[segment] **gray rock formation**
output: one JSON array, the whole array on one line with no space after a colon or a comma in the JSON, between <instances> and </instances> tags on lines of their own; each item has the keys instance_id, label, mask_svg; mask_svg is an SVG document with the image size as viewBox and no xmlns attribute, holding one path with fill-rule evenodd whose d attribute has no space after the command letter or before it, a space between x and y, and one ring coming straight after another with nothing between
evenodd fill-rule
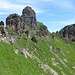
<instances>
[{"instance_id":1,"label":"gray rock formation","mask_svg":"<svg viewBox=\"0 0 75 75\"><path fill-rule=\"evenodd\" d=\"M75 24L73 24L71 25L65 26L64 28L60 30L60 33L63 38L67 41L75 41Z\"/></svg>"},{"instance_id":2,"label":"gray rock formation","mask_svg":"<svg viewBox=\"0 0 75 75\"><path fill-rule=\"evenodd\" d=\"M22 18L17 14L13 14L9 15L6 19L6 28L9 29L10 29L15 32L19 34L22 34L24 29L25 29L25 24Z\"/></svg>"},{"instance_id":3,"label":"gray rock formation","mask_svg":"<svg viewBox=\"0 0 75 75\"><path fill-rule=\"evenodd\" d=\"M14 14L9 15L6 19L6 28L15 32L19 34L20 35L23 33L25 33L27 36L28 37L30 33L33 33L33 35L43 36L47 36L48 34L48 30L46 26L39 22L38 24L36 18L36 13L34 11L31 7L28 6L24 8L22 12L22 16L20 16L17 14L16 13ZM30 30L30 31L29 32L29 30Z\"/></svg>"},{"instance_id":4,"label":"gray rock formation","mask_svg":"<svg viewBox=\"0 0 75 75\"><path fill-rule=\"evenodd\" d=\"M0 23L0 27L1 25L4 26L4 22L2 20Z\"/></svg>"},{"instance_id":5,"label":"gray rock formation","mask_svg":"<svg viewBox=\"0 0 75 75\"><path fill-rule=\"evenodd\" d=\"M4 23L2 20L0 23L0 36L5 36L5 32Z\"/></svg>"},{"instance_id":6,"label":"gray rock formation","mask_svg":"<svg viewBox=\"0 0 75 75\"><path fill-rule=\"evenodd\" d=\"M26 24L28 25L30 29L35 30L37 29L37 23L36 18L36 14L32 8L28 6L24 8L22 12L22 16L21 16Z\"/></svg>"}]
</instances>

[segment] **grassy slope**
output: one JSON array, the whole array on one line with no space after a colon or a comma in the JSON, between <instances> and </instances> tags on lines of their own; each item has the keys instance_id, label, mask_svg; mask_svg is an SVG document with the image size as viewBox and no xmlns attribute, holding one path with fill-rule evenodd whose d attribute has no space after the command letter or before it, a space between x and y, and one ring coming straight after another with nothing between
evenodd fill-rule
<instances>
[{"instance_id":1,"label":"grassy slope","mask_svg":"<svg viewBox=\"0 0 75 75\"><path fill-rule=\"evenodd\" d=\"M35 74L40 75L41 75L45 72L35 64L32 59L28 58L29 59L24 58L24 56L20 54L18 54L18 55L14 53L13 48L11 45L7 44L3 43L5 44L1 43L0 44L0 75L29 75L27 74L32 75L37 75Z\"/></svg>"},{"instance_id":2,"label":"grassy slope","mask_svg":"<svg viewBox=\"0 0 75 75\"><path fill-rule=\"evenodd\" d=\"M38 38L37 36L38 44L36 44L29 39L28 38L28 42L26 42L25 38L26 38L28 37L24 36L20 38L22 39L21 40L15 43L13 43L15 44L11 46L11 45L5 43L1 43L0 41L0 75L43 75L41 74L45 75L49 75L52 73L48 72L47 73L42 70L44 69L42 69L37 65L39 64L37 60L34 60L31 58L30 57L26 58L22 55L19 53L18 55L14 53L14 49L16 46L19 50L19 51L23 49L24 48L29 48L29 52L31 55L32 51L34 55L43 63L48 65L53 69L60 75L64 75L61 73L65 73L67 75L71 75L75 74L75 70L74 72L75 69L72 68L72 66L75 66L75 46L74 48L75 43L67 43L63 41L60 37L56 37L54 40L54 42L52 38ZM54 46L53 47L57 48L58 53L56 55L51 52L50 50L50 46ZM53 65L52 58L55 58L55 62L56 62L60 63L56 66ZM58 59L61 59L67 66L66 68L61 61ZM58 50L61 49L63 51L64 55ZM68 60L66 61L68 62L64 62L64 59ZM58 57L55 56L57 55ZM35 50L36 48L36 52Z\"/></svg>"}]
</instances>

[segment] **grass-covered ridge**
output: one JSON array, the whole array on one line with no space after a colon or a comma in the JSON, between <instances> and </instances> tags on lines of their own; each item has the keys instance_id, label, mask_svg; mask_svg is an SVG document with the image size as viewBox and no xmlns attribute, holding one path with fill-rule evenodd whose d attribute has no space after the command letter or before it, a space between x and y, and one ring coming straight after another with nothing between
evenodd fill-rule
<instances>
[{"instance_id":1,"label":"grass-covered ridge","mask_svg":"<svg viewBox=\"0 0 75 75\"><path fill-rule=\"evenodd\" d=\"M45 37L41 37L35 36L38 42L37 44L31 40L31 36L29 39L24 33L21 37L19 35L18 38L19 36L19 41L16 42L12 45L6 43L1 41L0 44L0 75L56 75L54 74L59 75L74 75L75 73L75 46L74 47L75 43L73 42L66 42L62 39L61 38L59 35L55 36L55 39L51 38L51 36ZM23 57L25 56L21 54L21 51L24 47L25 51L27 48L27 58ZM16 47L18 49L18 53L17 55L14 51Z\"/></svg>"}]
</instances>

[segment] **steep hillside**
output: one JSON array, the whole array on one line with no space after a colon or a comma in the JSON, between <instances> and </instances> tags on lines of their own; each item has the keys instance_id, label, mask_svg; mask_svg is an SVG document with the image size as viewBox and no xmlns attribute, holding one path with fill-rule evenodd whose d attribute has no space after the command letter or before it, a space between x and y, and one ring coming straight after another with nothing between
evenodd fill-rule
<instances>
[{"instance_id":1,"label":"steep hillside","mask_svg":"<svg viewBox=\"0 0 75 75\"><path fill-rule=\"evenodd\" d=\"M37 75L35 74L40 75L42 75L44 73L46 75L46 74L42 69L37 66L39 65L36 65L36 64L32 59L28 57L29 58L25 58L22 54L18 53L20 54L15 54L14 51L14 47L8 44L1 42L0 43L0 75Z\"/></svg>"},{"instance_id":2,"label":"steep hillside","mask_svg":"<svg viewBox=\"0 0 75 75\"><path fill-rule=\"evenodd\" d=\"M54 39L50 37L43 37L41 38L36 36L38 42L37 44L30 39L32 38L27 38L26 35L23 34L20 38L20 40L16 42L12 45L6 43L1 41L0 44L0 75L65 75L63 74L68 75L74 75L75 73L75 58L74 60L75 54L75 49L74 45L75 43L73 42L67 43L60 38L59 35L56 35Z\"/></svg>"}]
</instances>

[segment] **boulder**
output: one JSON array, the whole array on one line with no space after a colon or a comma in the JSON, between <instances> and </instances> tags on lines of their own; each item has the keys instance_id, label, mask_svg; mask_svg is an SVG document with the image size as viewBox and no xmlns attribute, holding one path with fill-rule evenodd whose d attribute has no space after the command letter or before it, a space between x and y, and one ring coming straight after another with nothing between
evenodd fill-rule
<instances>
[{"instance_id":1,"label":"boulder","mask_svg":"<svg viewBox=\"0 0 75 75\"><path fill-rule=\"evenodd\" d=\"M15 32L19 34L22 34L24 29L25 29L25 24L23 20L18 14L15 13L10 15L6 18L6 28L9 29L10 29Z\"/></svg>"},{"instance_id":2,"label":"boulder","mask_svg":"<svg viewBox=\"0 0 75 75\"><path fill-rule=\"evenodd\" d=\"M70 25L64 27L64 28L60 30L61 37L68 41L75 41L75 24Z\"/></svg>"},{"instance_id":3,"label":"boulder","mask_svg":"<svg viewBox=\"0 0 75 75\"><path fill-rule=\"evenodd\" d=\"M35 11L30 7L28 6L24 8L22 12L22 16L21 16L26 24L27 24L30 29L35 30L37 29L37 24L36 15Z\"/></svg>"}]
</instances>

